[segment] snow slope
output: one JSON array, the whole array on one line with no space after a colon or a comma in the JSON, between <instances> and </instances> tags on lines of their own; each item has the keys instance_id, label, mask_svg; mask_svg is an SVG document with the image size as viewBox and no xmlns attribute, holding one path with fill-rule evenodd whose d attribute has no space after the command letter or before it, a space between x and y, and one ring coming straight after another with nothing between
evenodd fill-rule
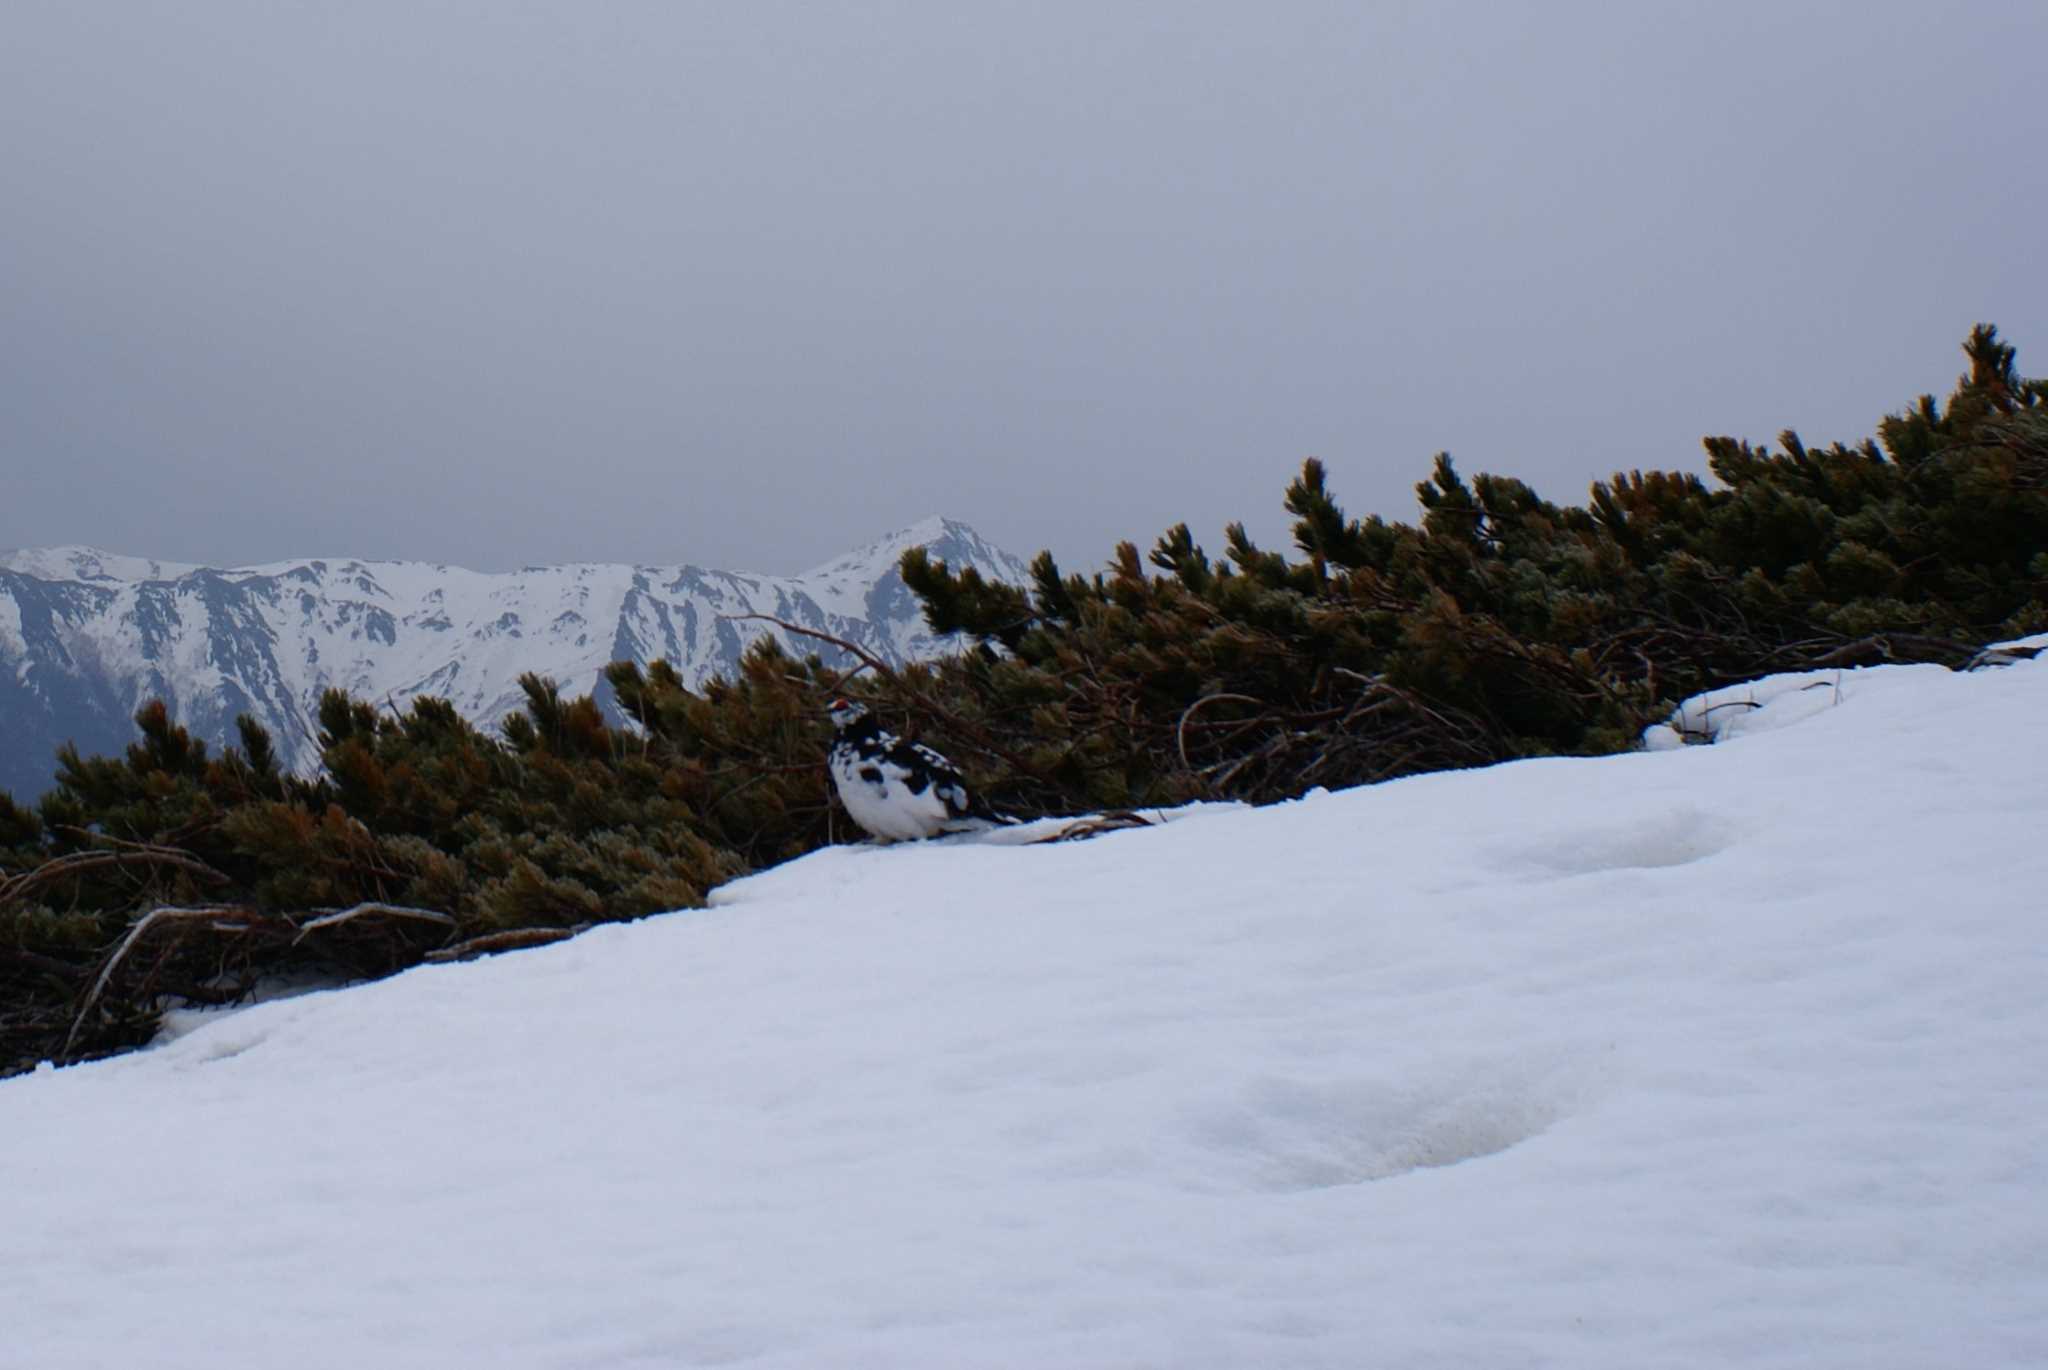
<instances>
[{"instance_id":1,"label":"snow slope","mask_svg":"<svg viewBox=\"0 0 2048 1370\"><path fill-rule=\"evenodd\" d=\"M2038 735L2048 664L1960 675L1926 667L1846 673L1826 691L1767 691L1724 744L1428 776L1266 809L1213 811L1080 844L838 847L724 888L712 909L599 929L564 945L251 1008L139 1055L0 1083L0 1364L40 1367L907 1367L1994 1367L2048 1364L2048 773Z\"/></svg>"}]
</instances>

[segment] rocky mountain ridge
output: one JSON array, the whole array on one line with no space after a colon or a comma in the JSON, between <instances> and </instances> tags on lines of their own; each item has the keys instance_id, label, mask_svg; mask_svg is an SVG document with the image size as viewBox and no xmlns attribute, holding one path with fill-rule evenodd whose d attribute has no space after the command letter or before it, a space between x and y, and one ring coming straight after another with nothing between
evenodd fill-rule
<instances>
[{"instance_id":1,"label":"rocky mountain ridge","mask_svg":"<svg viewBox=\"0 0 2048 1370\"><path fill-rule=\"evenodd\" d=\"M27 801L49 786L56 746L71 739L87 754L117 752L135 737L132 714L147 699L163 698L178 721L217 748L232 741L235 716L250 713L270 731L284 764L303 771L317 765L317 700L330 686L401 709L418 695L444 696L473 721L488 727L523 701L516 678L528 670L554 678L567 694L596 690L605 663L666 658L691 685L732 669L754 638L775 636L796 655L845 656L836 648L739 615L760 613L845 639L893 664L941 654L948 644L931 634L895 567L904 549L922 545L954 567L973 566L987 577L1022 582L1026 566L960 522L932 517L796 576L753 575L686 565L571 564L493 574L428 563L316 558L226 569L158 561L76 546L0 551L0 787Z\"/></svg>"}]
</instances>

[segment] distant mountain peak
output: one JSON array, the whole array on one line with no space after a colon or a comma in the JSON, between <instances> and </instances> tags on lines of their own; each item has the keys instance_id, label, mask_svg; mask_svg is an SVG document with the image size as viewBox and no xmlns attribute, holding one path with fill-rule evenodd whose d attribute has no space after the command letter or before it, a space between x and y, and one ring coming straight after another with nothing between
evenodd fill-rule
<instances>
[{"instance_id":1,"label":"distant mountain peak","mask_svg":"<svg viewBox=\"0 0 2048 1370\"><path fill-rule=\"evenodd\" d=\"M127 582L176 579L203 569L197 565L138 557L83 545L65 545L40 548L20 548L0 550L0 569L45 579Z\"/></svg>"},{"instance_id":2,"label":"distant mountain peak","mask_svg":"<svg viewBox=\"0 0 2048 1370\"><path fill-rule=\"evenodd\" d=\"M805 572L801 578L839 575L876 568L893 568L905 551L915 547L951 548L968 554L991 553L998 557L1008 556L987 542L968 524L933 514L905 528L887 534L862 547L855 549Z\"/></svg>"},{"instance_id":3,"label":"distant mountain peak","mask_svg":"<svg viewBox=\"0 0 2048 1370\"><path fill-rule=\"evenodd\" d=\"M566 692L609 696L600 674L609 661L666 659L690 685L734 670L747 644L768 635L799 657L815 652L836 663L840 650L749 615L765 616L849 641L893 665L944 654L953 645L933 635L897 569L904 548L927 545L955 567L973 566L985 577L1022 583L1027 567L962 522L932 516L796 577L749 575L699 567L579 563L492 574L424 562L315 558L222 569L159 561L84 547L28 548L0 553L0 627L0 789L30 798L48 785L56 746L73 739L86 754L117 752L135 737L131 716L146 699L162 698L178 721L217 749L233 741L236 715L250 713L270 731L286 764L304 772L315 766L318 698L329 687L400 708L424 694L447 698L470 720L488 728L521 703L518 675L530 671L553 677Z\"/></svg>"}]
</instances>

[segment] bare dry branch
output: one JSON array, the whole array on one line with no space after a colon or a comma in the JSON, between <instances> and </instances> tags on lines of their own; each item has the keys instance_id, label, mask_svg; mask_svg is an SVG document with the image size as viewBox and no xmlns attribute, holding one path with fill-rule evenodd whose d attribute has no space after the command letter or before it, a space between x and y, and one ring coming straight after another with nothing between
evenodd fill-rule
<instances>
[{"instance_id":1,"label":"bare dry branch","mask_svg":"<svg viewBox=\"0 0 2048 1370\"><path fill-rule=\"evenodd\" d=\"M230 883L230 877L187 852L124 842L119 851L80 851L54 857L9 880L0 881L0 907L22 898L33 889L97 869L143 865L172 867L186 871L204 882L216 885Z\"/></svg>"},{"instance_id":2,"label":"bare dry branch","mask_svg":"<svg viewBox=\"0 0 2048 1370\"><path fill-rule=\"evenodd\" d=\"M1032 845L1084 840L1098 836L1108 832L1153 825L1153 821L1131 810L1115 810L1074 822L1045 837L1034 839Z\"/></svg>"},{"instance_id":3,"label":"bare dry branch","mask_svg":"<svg viewBox=\"0 0 2048 1370\"><path fill-rule=\"evenodd\" d=\"M840 648L856 658L864 666L891 680L895 678L894 670L865 649L844 638L794 624L775 616L756 613L717 616L723 621L765 621L792 633L821 641Z\"/></svg>"},{"instance_id":4,"label":"bare dry branch","mask_svg":"<svg viewBox=\"0 0 2048 1370\"><path fill-rule=\"evenodd\" d=\"M1224 701L1236 701L1261 706L1265 701L1246 695L1226 692L1218 692L1198 698L1184 710L1176 726L1176 744L1183 767L1191 771L1194 769L1186 751L1185 740L1186 728L1191 717L1208 704Z\"/></svg>"},{"instance_id":5,"label":"bare dry branch","mask_svg":"<svg viewBox=\"0 0 2048 1370\"><path fill-rule=\"evenodd\" d=\"M1861 662L1891 662L1902 659L1943 661L1952 665L1966 661L1977 649L1948 639L1908 633L1885 633L1873 635L1843 644L1830 651L1800 663L1806 670L1857 664Z\"/></svg>"},{"instance_id":6,"label":"bare dry branch","mask_svg":"<svg viewBox=\"0 0 2048 1370\"><path fill-rule=\"evenodd\" d=\"M317 916L299 925L298 931L292 940L295 945L311 932L335 926L365 915L377 915L434 922L453 928L457 921L452 915L436 910L371 901L358 904L346 909L319 911Z\"/></svg>"},{"instance_id":7,"label":"bare dry branch","mask_svg":"<svg viewBox=\"0 0 2048 1370\"><path fill-rule=\"evenodd\" d=\"M551 944L573 937L582 928L551 928L538 927L517 929L482 935L451 946L426 953L424 960L437 963L462 960L490 953Z\"/></svg>"}]
</instances>

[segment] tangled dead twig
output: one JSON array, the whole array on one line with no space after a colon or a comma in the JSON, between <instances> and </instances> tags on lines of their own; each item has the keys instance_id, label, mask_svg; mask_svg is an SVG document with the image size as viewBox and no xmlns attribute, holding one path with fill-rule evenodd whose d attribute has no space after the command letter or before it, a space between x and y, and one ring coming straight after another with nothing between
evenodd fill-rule
<instances>
[{"instance_id":1,"label":"tangled dead twig","mask_svg":"<svg viewBox=\"0 0 2048 1370\"><path fill-rule=\"evenodd\" d=\"M104 962L83 999L64 1042L64 1054L69 1055L86 1020L118 968L137 944L156 927L181 921L210 921L221 930L246 930L248 922L227 923L222 920L246 920L262 916L246 905L224 905L186 908L163 906L153 909L135 921Z\"/></svg>"},{"instance_id":2,"label":"tangled dead twig","mask_svg":"<svg viewBox=\"0 0 2048 1370\"><path fill-rule=\"evenodd\" d=\"M230 877L187 852L174 848L124 844L124 850L80 851L51 858L13 878L0 882L0 908L24 899L28 894L47 885L101 869L130 866L166 867L182 871L205 883L217 886L230 883Z\"/></svg>"},{"instance_id":3,"label":"tangled dead twig","mask_svg":"<svg viewBox=\"0 0 2048 1370\"><path fill-rule=\"evenodd\" d=\"M1847 642L1798 663L1799 670L1905 661L1933 661L1955 667L1969 660L1979 648L1947 639L1918 634L1893 632L1873 635ZM1786 654L1797 657L1797 651L1789 648Z\"/></svg>"},{"instance_id":4,"label":"tangled dead twig","mask_svg":"<svg viewBox=\"0 0 2048 1370\"><path fill-rule=\"evenodd\" d=\"M1176 725L1175 734L1176 745L1183 767L1191 772L1196 770L1188 755L1186 745L1186 732L1190 719L1199 711L1211 703L1233 701L1262 706L1265 702L1246 694L1227 692L1215 692L1197 699L1183 711Z\"/></svg>"},{"instance_id":5,"label":"tangled dead twig","mask_svg":"<svg viewBox=\"0 0 2048 1370\"><path fill-rule=\"evenodd\" d=\"M71 1057L96 1009L107 997L110 987L142 946L168 930L174 939L143 978L145 988L174 956L184 964L189 981L177 994L207 998L217 992L223 1003L246 991L264 960L297 948L312 935L327 939L326 954L364 974L387 974L416 963L424 954L418 937L397 930L407 924L453 930L458 920L443 911L371 901L343 909L319 909L300 915L266 911L245 904L159 905L139 916L102 960L80 1000L63 1043L62 1055ZM239 965L240 990L220 991L194 965L220 974L225 965ZM345 930L361 933L342 945L331 941ZM193 937L211 937L194 945ZM559 929L536 930L555 935Z\"/></svg>"}]
</instances>

